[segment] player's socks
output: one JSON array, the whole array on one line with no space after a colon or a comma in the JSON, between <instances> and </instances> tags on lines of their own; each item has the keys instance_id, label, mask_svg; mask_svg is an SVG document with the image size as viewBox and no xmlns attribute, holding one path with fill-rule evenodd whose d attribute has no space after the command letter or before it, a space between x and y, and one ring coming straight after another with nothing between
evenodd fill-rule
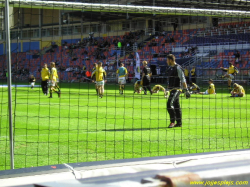
<instances>
[{"instance_id":1,"label":"player's socks","mask_svg":"<svg viewBox=\"0 0 250 187\"><path fill-rule=\"evenodd\" d=\"M58 95L59 99L61 96L61 94L60 89L59 91L55 91Z\"/></svg>"},{"instance_id":2,"label":"player's socks","mask_svg":"<svg viewBox=\"0 0 250 187\"><path fill-rule=\"evenodd\" d=\"M98 89L96 89L96 92L98 96Z\"/></svg>"},{"instance_id":3,"label":"player's socks","mask_svg":"<svg viewBox=\"0 0 250 187\"><path fill-rule=\"evenodd\" d=\"M50 97L48 98L52 98L52 92L50 92Z\"/></svg>"}]
</instances>

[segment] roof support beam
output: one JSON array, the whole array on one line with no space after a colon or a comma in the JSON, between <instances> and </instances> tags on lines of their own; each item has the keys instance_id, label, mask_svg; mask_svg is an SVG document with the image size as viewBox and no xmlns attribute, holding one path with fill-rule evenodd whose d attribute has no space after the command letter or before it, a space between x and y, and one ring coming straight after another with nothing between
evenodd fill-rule
<instances>
[{"instance_id":1,"label":"roof support beam","mask_svg":"<svg viewBox=\"0 0 250 187\"><path fill-rule=\"evenodd\" d=\"M86 3L69 2L51 1L45 1L23 0L10 0L10 7L30 8L49 9L56 9L76 11L82 10L86 11L109 12L137 13L150 14L173 15L182 15L205 16L228 17L237 17L250 18L250 11L229 10L209 9L186 8L168 7L159 7L131 5L106 4ZM4 0L0 0L0 7L5 5Z\"/></svg>"}]
</instances>

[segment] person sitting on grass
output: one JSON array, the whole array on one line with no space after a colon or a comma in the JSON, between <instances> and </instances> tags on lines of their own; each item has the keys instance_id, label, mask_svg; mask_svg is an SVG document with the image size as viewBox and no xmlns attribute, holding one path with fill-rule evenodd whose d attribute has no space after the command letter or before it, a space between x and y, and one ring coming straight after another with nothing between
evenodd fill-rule
<instances>
[{"instance_id":1,"label":"person sitting on grass","mask_svg":"<svg viewBox=\"0 0 250 187\"><path fill-rule=\"evenodd\" d=\"M31 75L29 79L29 82L31 86L31 89L33 89L35 84L36 79L35 79L34 75Z\"/></svg>"},{"instance_id":2,"label":"person sitting on grass","mask_svg":"<svg viewBox=\"0 0 250 187\"><path fill-rule=\"evenodd\" d=\"M231 97L244 97L245 95L245 91L243 87L243 86L240 85L236 83L234 83L233 86L233 90L231 92Z\"/></svg>"},{"instance_id":3,"label":"person sitting on grass","mask_svg":"<svg viewBox=\"0 0 250 187\"><path fill-rule=\"evenodd\" d=\"M215 89L215 85L214 87L213 80L211 79L209 79L208 84L209 82L209 87L208 88L205 92L201 92L198 94L207 95L212 94L216 94Z\"/></svg>"},{"instance_id":4,"label":"person sitting on grass","mask_svg":"<svg viewBox=\"0 0 250 187\"><path fill-rule=\"evenodd\" d=\"M191 81L191 85L189 89L191 94L194 94L192 93L196 94L200 92L200 87L196 84L192 82Z\"/></svg>"},{"instance_id":5,"label":"person sitting on grass","mask_svg":"<svg viewBox=\"0 0 250 187\"><path fill-rule=\"evenodd\" d=\"M167 92L166 90L163 86L159 85L155 85L152 90L152 93L158 93L160 90L164 92L164 97L167 98L169 94L168 90Z\"/></svg>"},{"instance_id":6,"label":"person sitting on grass","mask_svg":"<svg viewBox=\"0 0 250 187\"><path fill-rule=\"evenodd\" d=\"M137 80L134 85L134 93L136 93L137 91L138 94L141 93L142 89L141 80Z\"/></svg>"}]
</instances>

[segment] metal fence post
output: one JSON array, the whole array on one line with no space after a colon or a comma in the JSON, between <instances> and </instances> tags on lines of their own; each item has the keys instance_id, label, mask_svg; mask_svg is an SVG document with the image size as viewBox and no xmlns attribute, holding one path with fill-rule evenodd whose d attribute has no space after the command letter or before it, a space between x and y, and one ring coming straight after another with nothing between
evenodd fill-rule
<instances>
[{"instance_id":1,"label":"metal fence post","mask_svg":"<svg viewBox=\"0 0 250 187\"><path fill-rule=\"evenodd\" d=\"M8 85L8 100L9 118L9 136L10 154L10 163L11 169L14 169L14 147L13 134L13 130L12 111L12 93L11 89L12 87L11 76L12 78L11 71L11 54L10 39L10 35L9 16L9 0L5 0L5 33L6 39L6 58L8 75L7 79Z\"/></svg>"}]
</instances>

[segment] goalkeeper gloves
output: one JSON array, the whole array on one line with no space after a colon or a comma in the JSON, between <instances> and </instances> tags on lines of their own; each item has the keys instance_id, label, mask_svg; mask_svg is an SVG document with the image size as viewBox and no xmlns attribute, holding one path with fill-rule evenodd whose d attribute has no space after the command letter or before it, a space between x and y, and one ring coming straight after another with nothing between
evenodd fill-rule
<instances>
[{"instance_id":1,"label":"goalkeeper gloves","mask_svg":"<svg viewBox=\"0 0 250 187\"><path fill-rule=\"evenodd\" d=\"M191 96L189 91L187 90L189 89L183 89L184 93L186 97L186 99L190 98Z\"/></svg>"}]
</instances>

